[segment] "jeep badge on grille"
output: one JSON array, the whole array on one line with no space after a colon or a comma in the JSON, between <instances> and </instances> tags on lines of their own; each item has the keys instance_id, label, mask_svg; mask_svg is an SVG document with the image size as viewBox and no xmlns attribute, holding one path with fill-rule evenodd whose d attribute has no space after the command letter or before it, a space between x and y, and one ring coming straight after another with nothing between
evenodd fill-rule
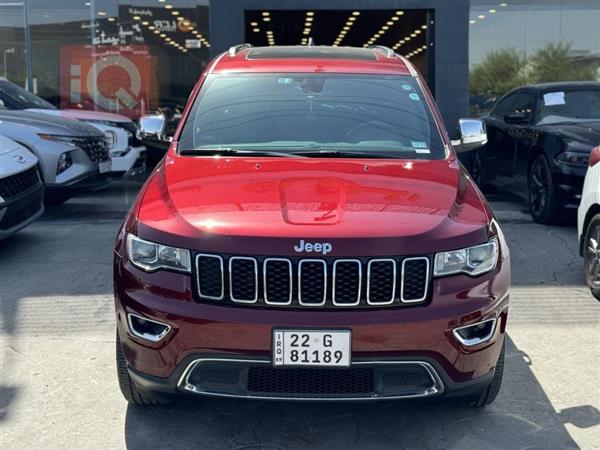
<instances>
[{"instance_id":1,"label":"jeep badge on grille","mask_svg":"<svg viewBox=\"0 0 600 450\"><path fill-rule=\"evenodd\" d=\"M298 253L305 252L320 252L324 255L332 251L332 244L327 242L319 243L312 243L306 242L301 239L299 245L294 246L294 250Z\"/></svg>"}]
</instances>

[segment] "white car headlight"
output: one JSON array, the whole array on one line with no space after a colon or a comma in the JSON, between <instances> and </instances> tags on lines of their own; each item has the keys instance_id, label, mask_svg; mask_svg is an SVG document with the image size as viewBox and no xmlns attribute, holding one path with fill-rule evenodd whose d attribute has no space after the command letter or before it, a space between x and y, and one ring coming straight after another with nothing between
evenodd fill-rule
<instances>
[{"instance_id":1,"label":"white car headlight","mask_svg":"<svg viewBox=\"0 0 600 450\"><path fill-rule=\"evenodd\" d=\"M498 243L497 238L492 238L490 241L484 244L463 249L439 253L435 254L434 276L440 276L463 273L474 276L482 274L493 270L496 266L498 258Z\"/></svg>"},{"instance_id":2,"label":"white car headlight","mask_svg":"<svg viewBox=\"0 0 600 450\"><path fill-rule=\"evenodd\" d=\"M114 131L110 130L105 130L104 133L106 143L109 150L115 147L117 139L116 137L116 133Z\"/></svg>"},{"instance_id":3,"label":"white car headlight","mask_svg":"<svg viewBox=\"0 0 600 450\"><path fill-rule=\"evenodd\" d=\"M191 259L189 250L162 245L143 240L131 234L127 234L127 250L129 258L132 264L141 269L149 272L164 269L190 273L191 271Z\"/></svg>"}]
</instances>

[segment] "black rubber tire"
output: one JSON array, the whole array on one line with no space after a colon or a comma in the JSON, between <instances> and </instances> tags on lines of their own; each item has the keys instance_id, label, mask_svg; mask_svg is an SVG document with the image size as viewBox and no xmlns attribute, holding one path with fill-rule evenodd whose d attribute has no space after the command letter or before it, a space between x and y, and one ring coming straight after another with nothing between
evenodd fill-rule
<instances>
[{"instance_id":1,"label":"black rubber tire","mask_svg":"<svg viewBox=\"0 0 600 450\"><path fill-rule=\"evenodd\" d=\"M491 185L488 180L484 162L483 161L481 151L477 150L473 150L469 156L470 157L469 166L468 170L471 177L475 183L479 188L481 192L486 193L493 193L495 190L495 186Z\"/></svg>"},{"instance_id":2,"label":"black rubber tire","mask_svg":"<svg viewBox=\"0 0 600 450\"><path fill-rule=\"evenodd\" d=\"M542 224L553 224L558 222L564 209L564 205L560 202L556 193L555 187L550 168L547 159L544 155L540 155L535 158L531 165L528 176L528 194L529 208L532 216L535 221Z\"/></svg>"},{"instance_id":3,"label":"black rubber tire","mask_svg":"<svg viewBox=\"0 0 600 450\"><path fill-rule=\"evenodd\" d=\"M593 253L590 248L595 247L600 254L600 214L596 214L590 221L586 230L583 246L584 259L583 257L584 273L586 278L586 282L593 296L598 300L600 300L600 283L593 281L593 276L590 272L590 258L593 258ZM591 242L592 237L595 237L596 245Z\"/></svg>"},{"instance_id":4,"label":"black rubber tire","mask_svg":"<svg viewBox=\"0 0 600 450\"><path fill-rule=\"evenodd\" d=\"M475 150L470 156L471 158L469 172L473 180L477 185L482 190L485 183L485 179L483 163L481 159L481 156L479 152Z\"/></svg>"},{"instance_id":5,"label":"black rubber tire","mask_svg":"<svg viewBox=\"0 0 600 450\"><path fill-rule=\"evenodd\" d=\"M466 402L466 406L474 407L478 408L486 406L494 402L500 390L502 383L504 369L505 355L505 341L503 341L501 352L495 367L493 379L490 384L476 395L470 398L468 402Z\"/></svg>"},{"instance_id":6,"label":"black rubber tire","mask_svg":"<svg viewBox=\"0 0 600 450\"><path fill-rule=\"evenodd\" d=\"M116 340L116 362L119 387L124 398L131 404L142 406L158 406L170 403L168 396L155 394L146 391L142 392L135 384L128 373L126 360L124 356L120 340L117 333Z\"/></svg>"}]
</instances>

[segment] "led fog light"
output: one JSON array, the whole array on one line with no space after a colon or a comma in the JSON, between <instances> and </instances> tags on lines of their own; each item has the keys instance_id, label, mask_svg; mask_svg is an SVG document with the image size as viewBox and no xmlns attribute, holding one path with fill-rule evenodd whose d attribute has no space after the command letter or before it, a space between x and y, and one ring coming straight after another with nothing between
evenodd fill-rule
<instances>
[{"instance_id":1,"label":"led fog light","mask_svg":"<svg viewBox=\"0 0 600 450\"><path fill-rule=\"evenodd\" d=\"M497 319L493 318L482 322L454 329L453 334L464 346L474 346L490 340L494 335L496 327Z\"/></svg>"},{"instance_id":2,"label":"led fog light","mask_svg":"<svg viewBox=\"0 0 600 450\"><path fill-rule=\"evenodd\" d=\"M60 154L57 166L57 175L63 172L69 168L72 164L72 160L71 155L67 152Z\"/></svg>"},{"instance_id":3,"label":"led fog light","mask_svg":"<svg viewBox=\"0 0 600 450\"><path fill-rule=\"evenodd\" d=\"M140 338L153 342L158 342L168 334L171 329L171 326L130 313L127 316L129 328L132 334Z\"/></svg>"}]
</instances>

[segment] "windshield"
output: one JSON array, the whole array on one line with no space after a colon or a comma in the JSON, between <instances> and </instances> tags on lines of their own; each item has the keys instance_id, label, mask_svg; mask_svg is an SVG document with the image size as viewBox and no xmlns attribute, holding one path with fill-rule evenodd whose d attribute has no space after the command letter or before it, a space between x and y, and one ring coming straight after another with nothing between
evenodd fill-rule
<instances>
[{"instance_id":1,"label":"windshield","mask_svg":"<svg viewBox=\"0 0 600 450\"><path fill-rule=\"evenodd\" d=\"M600 88L592 88L588 89L566 90L559 90L543 93L539 102L538 101L537 123L541 125L565 122L575 122L600 121Z\"/></svg>"},{"instance_id":2,"label":"windshield","mask_svg":"<svg viewBox=\"0 0 600 450\"><path fill-rule=\"evenodd\" d=\"M15 103L18 109L36 108L45 109L56 109L52 104L22 88L17 85L7 81L0 81L0 97L4 97L10 102Z\"/></svg>"},{"instance_id":3,"label":"windshield","mask_svg":"<svg viewBox=\"0 0 600 450\"><path fill-rule=\"evenodd\" d=\"M342 74L241 74L224 75L214 74L207 77L187 119L180 138L179 149L183 151L222 148L282 151L307 153L313 152L341 151L345 155L352 152L382 154L393 158L422 159L443 159L445 155L444 146L430 110L415 79L408 76L389 76Z\"/></svg>"}]
</instances>

